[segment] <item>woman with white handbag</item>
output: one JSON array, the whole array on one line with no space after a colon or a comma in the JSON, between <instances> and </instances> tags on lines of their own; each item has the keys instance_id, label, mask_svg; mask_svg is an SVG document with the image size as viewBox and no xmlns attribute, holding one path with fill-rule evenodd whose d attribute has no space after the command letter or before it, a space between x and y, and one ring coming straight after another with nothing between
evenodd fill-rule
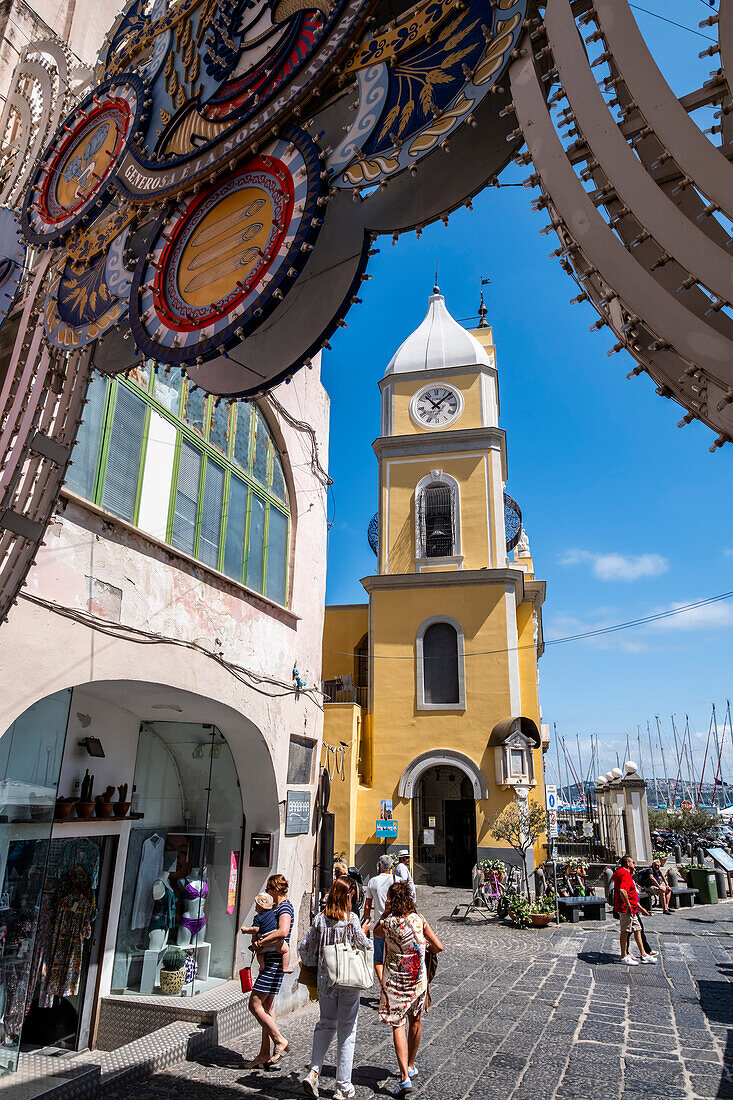
<instances>
[{"instance_id":1,"label":"woman with white handbag","mask_svg":"<svg viewBox=\"0 0 733 1100\"><path fill-rule=\"evenodd\" d=\"M357 915L351 912L352 887L349 879L337 879L333 884L327 898L324 912L318 914L300 945L299 952L304 967L317 967L317 983L320 1011L320 1018L315 1028L310 1069L303 1081L305 1095L317 1098L319 1094L319 1077L326 1054L333 1038L337 1037L337 1084L333 1100L347 1100L356 1094L351 1079L361 990L372 987L373 979L373 950L359 923Z\"/></svg>"}]
</instances>

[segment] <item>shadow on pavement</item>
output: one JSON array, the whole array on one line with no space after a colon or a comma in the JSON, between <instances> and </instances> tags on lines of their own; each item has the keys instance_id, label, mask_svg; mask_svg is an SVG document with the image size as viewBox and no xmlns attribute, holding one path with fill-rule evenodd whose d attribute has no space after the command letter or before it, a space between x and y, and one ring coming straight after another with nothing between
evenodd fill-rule
<instances>
[{"instance_id":1,"label":"shadow on pavement","mask_svg":"<svg viewBox=\"0 0 733 1100\"><path fill-rule=\"evenodd\" d=\"M718 969L725 978L721 981L699 980L698 984L700 1003L709 1021L727 1027L729 1031L723 1056L724 1070L729 1076L721 1079L716 1096L718 1098L733 1098L733 1081L729 1078L733 1073L733 1032L729 1029L733 1028L733 986L730 982L733 978L733 966L729 964L721 964Z\"/></svg>"},{"instance_id":2,"label":"shadow on pavement","mask_svg":"<svg viewBox=\"0 0 733 1100\"><path fill-rule=\"evenodd\" d=\"M601 965L619 964L619 955L605 952L597 952L587 951L578 953L578 959L591 965Z\"/></svg>"}]
</instances>

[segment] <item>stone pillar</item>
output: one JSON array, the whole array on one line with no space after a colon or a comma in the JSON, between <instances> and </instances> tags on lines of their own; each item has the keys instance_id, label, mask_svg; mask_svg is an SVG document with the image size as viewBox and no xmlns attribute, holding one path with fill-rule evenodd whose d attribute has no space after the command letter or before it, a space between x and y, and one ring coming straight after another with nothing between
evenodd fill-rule
<instances>
[{"instance_id":1,"label":"stone pillar","mask_svg":"<svg viewBox=\"0 0 733 1100\"><path fill-rule=\"evenodd\" d=\"M628 852L638 866L651 865L653 852L647 805L646 783L637 773L637 768L635 762L629 761L625 765L625 776L617 783L623 795L628 839Z\"/></svg>"}]
</instances>

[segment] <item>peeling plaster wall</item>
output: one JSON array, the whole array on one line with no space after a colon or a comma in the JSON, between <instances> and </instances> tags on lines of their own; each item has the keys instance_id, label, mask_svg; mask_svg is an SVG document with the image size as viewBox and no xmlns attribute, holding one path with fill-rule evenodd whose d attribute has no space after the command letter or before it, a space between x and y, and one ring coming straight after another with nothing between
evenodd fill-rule
<instances>
[{"instance_id":1,"label":"peeling plaster wall","mask_svg":"<svg viewBox=\"0 0 733 1100\"><path fill-rule=\"evenodd\" d=\"M79 757L77 711L88 712L92 704L81 707L82 696L112 690L105 682L131 681L123 703L132 718L127 745L133 743L132 726L140 719L215 722L230 744L241 783L246 826L241 919L251 917L254 896L274 869L284 873L291 883L290 896L297 914L310 887L314 836L284 837L289 738L291 733L316 738L316 760L322 731L322 710L309 696L279 695L280 688L242 682L205 653L167 643L140 644L125 636L111 636L20 598L0 632L0 674L4 688L0 701L1 732L32 703L63 687L86 685L72 708L61 794L87 764ZM283 455L292 513L290 609L282 609L162 547L111 518L102 517L74 500L67 500L50 527L24 591L60 605L165 637L192 641L256 673L290 683L294 661L310 686L320 681L326 569L326 490L311 469L311 440L307 434L275 419L265 402L264 410ZM307 420L315 429L321 462L325 465L328 449L328 400L317 367L299 372L290 385L278 387L276 397L297 420ZM267 830L275 834L271 869L247 868L250 832ZM172 689L185 712L174 714L148 708L169 702ZM108 941L114 944L115 916L113 911Z\"/></svg>"}]
</instances>

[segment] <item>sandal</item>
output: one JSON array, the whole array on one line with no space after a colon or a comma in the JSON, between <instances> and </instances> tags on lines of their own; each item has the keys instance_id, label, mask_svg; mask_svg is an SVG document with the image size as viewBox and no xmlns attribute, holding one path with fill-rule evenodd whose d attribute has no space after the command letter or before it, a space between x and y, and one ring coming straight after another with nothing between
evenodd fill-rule
<instances>
[{"instance_id":1,"label":"sandal","mask_svg":"<svg viewBox=\"0 0 733 1100\"><path fill-rule=\"evenodd\" d=\"M273 1059L264 1061L259 1058L256 1058L244 1064L244 1069L265 1069L271 1067Z\"/></svg>"},{"instance_id":2,"label":"sandal","mask_svg":"<svg viewBox=\"0 0 733 1100\"><path fill-rule=\"evenodd\" d=\"M285 1058L290 1052L290 1044L286 1043L284 1046L276 1047L271 1060L271 1064L277 1063Z\"/></svg>"}]
</instances>

